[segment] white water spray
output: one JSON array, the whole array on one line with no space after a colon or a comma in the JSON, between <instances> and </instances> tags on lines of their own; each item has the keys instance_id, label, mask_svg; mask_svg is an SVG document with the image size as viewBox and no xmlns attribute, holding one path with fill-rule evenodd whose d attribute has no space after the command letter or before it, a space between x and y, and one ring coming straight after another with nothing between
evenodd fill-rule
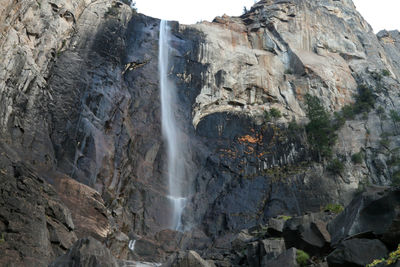
<instances>
[{"instance_id":1,"label":"white water spray","mask_svg":"<svg viewBox=\"0 0 400 267\"><path fill-rule=\"evenodd\" d=\"M136 250L135 249L135 246L136 240L130 240L128 246L128 248L132 251Z\"/></svg>"},{"instance_id":2,"label":"white water spray","mask_svg":"<svg viewBox=\"0 0 400 267\"><path fill-rule=\"evenodd\" d=\"M168 79L170 47L169 43L170 39L170 30L168 24L168 22L163 20L160 25L159 48L159 64L160 86L162 134L167 146L168 166L169 198L173 207L172 223L171 228L177 230L182 230L181 216L186 203L186 199L183 194L182 188L182 184L185 174L185 161L184 154L182 149L183 145L181 141L181 135L175 116L177 103L176 102L176 89L174 84Z\"/></svg>"}]
</instances>

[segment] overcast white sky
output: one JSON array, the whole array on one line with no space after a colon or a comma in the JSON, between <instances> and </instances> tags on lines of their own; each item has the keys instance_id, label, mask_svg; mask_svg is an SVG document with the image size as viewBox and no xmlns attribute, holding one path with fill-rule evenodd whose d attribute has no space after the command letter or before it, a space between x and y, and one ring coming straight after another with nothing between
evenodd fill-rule
<instances>
[{"instance_id":1,"label":"overcast white sky","mask_svg":"<svg viewBox=\"0 0 400 267\"><path fill-rule=\"evenodd\" d=\"M181 23L186 24L193 24L199 21L204 20L212 21L214 17L225 14L233 16L241 15L245 5L248 9L254 4L254 0L136 0L136 6L139 12L153 17L170 20L177 20ZM400 0L353 0L358 10L371 25L375 32L384 29L391 30L396 29L400 29Z\"/></svg>"}]
</instances>

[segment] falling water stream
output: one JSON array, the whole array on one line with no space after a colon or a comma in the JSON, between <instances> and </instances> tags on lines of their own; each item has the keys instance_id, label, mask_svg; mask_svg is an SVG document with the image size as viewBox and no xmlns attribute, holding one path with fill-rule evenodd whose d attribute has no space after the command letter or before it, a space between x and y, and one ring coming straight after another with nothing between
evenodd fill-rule
<instances>
[{"instance_id":1,"label":"falling water stream","mask_svg":"<svg viewBox=\"0 0 400 267\"><path fill-rule=\"evenodd\" d=\"M168 78L170 50L170 29L167 21L162 20L160 25L159 46L159 64L160 86L161 108L161 115L162 131L163 137L167 145L168 169L167 178L168 176L169 194L168 199L170 200L173 208L172 221L171 229L182 230L181 216L186 204L186 199L183 194L182 188L182 184L185 174L185 160L182 149L183 147L180 131L175 117L177 104L176 99L176 88L173 82Z\"/></svg>"}]
</instances>

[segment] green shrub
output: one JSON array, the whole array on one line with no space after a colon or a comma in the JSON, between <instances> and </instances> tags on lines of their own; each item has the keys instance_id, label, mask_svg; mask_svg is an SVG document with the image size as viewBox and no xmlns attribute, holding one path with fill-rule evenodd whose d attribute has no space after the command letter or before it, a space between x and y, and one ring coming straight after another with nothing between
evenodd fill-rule
<instances>
[{"instance_id":1,"label":"green shrub","mask_svg":"<svg viewBox=\"0 0 400 267\"><path fill-rule=\"evenodd\" d=\"M343 126L346 120L354 119L355 115L363 113L363 118L368 119L368 113L375 105L376 97L371 88L365 85L360 85L358 88L358 95L354 97L356 100L354 104L344 106L340 112L335 112L333 120L331 116L324 108L319 98L308 94L305 97L307 118L311 121L305 126L307 137L313 153L318 155L319 160L324 157L327 158L331 157L331 147L335 144L337 137L336 130ZM378 112L382 112L381 108ZM400 121L400 115L399 117L399 123Z\"/></svg>"},{"instance_id":2,"label":"green shrub","mask_svg":"<svg viewBox=\"0 0 400 267\"><path fill-rule=\"evenodd\" d=\"M301 125L297 124L296 120L293 117L292 121L289 122L288 127L288 132L293 135L294 134L296 134L304 129L303 128Z\"/></svg>"},{"instance_id":3,"label":"green shrub","mask_svg":"<svg viewBox=\"0 0 400 267\"><path fill-rule=\"evenodd\" d=\"M266 122L270 122L272 119L276 120L282 117L281 113L278 109L274 108L272 108L268 111L264 111L264 118Z\"/></svg>"},{"instance_id":4,"label":"green shrub","mask_svg":"<svg viewBox=\"0 0 400 267\"><path fill-rule=\"evenodd\" d=\"M389 161L386 163L390 166L393 166L400 165L400 157L396 155L393 155Z\"/></svg>"},{"instance_id":5,"label":"green shrub","mask_svg":"<svg viewBox=\"0 0 400 267\"><path fill-rule=\"evenodd\" d=\"M306 94L306 110L307 116L310 120L306 127L307 138L310 145L313 153L318 156L319 160L321 160L321 157L325 157L329 158L331 155L331 148L335 143L337 138L337 134L335 132L335 126L332 121L330 114L326 111L321 102L319 98Z\"/></svg>"},{"instance_id":6,"label":"green shrub","mask_svg":"<svg viewBox=\"0 0 400 267\"><path fill-rule=\"evenodd\" d=\"M329 211L334 213L337 214L341 213L344 209L344 207L342 205L338 204L327 204L324 209L324 211Z\"/></svg>"},{"instance_id":7,"label":"green shrub","mask_svg":"<svg viewBox=\"0 0 400 267\"><path fill-rule=\"evenodd\" d=\"M383 266L394 266L394 264L400 260L400 244L399 244L396 250L390 253L387 259L383 258L374 260L373 262L365 266L368 267Z\"/></svg>"},{"instance_id":8,"label":"green shrub","mask_svg":"<svg viewBox=\"0 0 400 267\"><path fill-rule=\"evenodd\" d=\"M390 140L386 137L382 138L380 141L380 145L387 148L390 146Z\"/></svg>"},{"instance_id":9,"label":"green shrub","mask_svg":"<svg viewBox=\"0 0 400 267\"><path fill-rule=\"evenodd\" d=\"M337 175L341 175L344 170L344 164L340 159L336 158L332 160L331 161L327 166L326 169L331 173Z\"/></svg>"},{"instance_id":10,"label":"green shrub","mask_svg":"<svg viewBox=\"0 0 400 267\"><path fill-rule=\"evenodd\" d=\"M264 111L264 118L265 122L270 122L271 120L271 116L269 112L268 111Z\"/></svg>"},{"instance_id":11,"label":"green shrub","mask_svg":"<svg viewBox=\"0 0 400 267\"><path fill-rule=\"evenodd\" d=\"M395 171L397 172L393 173L392 178L392 184L390 185L395 186L400 186L400 171Z\"/></svg>"},{"instance_id":12,"label":"green shrub","mask_svg":"<svg viewBox=\"0 0 400 267\"><path fill-rule=\"evenodd\" d=\"M281 113L278 109L274 108L271 108L269 112L272 117L276 119L278 119L282 117Z\"/></svg>"},{"instance_id":13,"label":"green shrub","mask_svg":"<svg viewBox=\"0 0 400 267\"><path fill-rule=\"evenodd\" d=\"M358 89L358 94L356 97L356 102L354 106L354 111L357 115L358 114L365 112L369 112L374 106L376 101L376 96L373 92L371 88L365 85L360 85Z\"/></svg>"},{"instance_id":14,"label":"green shrub","mask_svg":"<svg viewBox=\"0 0 400 267\"><path fill-rule=\"evenodd\" d=\"M375 72L373 74L372 72L372 77L379 82L380 81L381 81L383 77L381 73Z\"/></svg>"},{"instance_id":15,"label":"green shrub","mask_svg":"<svg viewBox=\"0 0 400 267\"><path fill-rule=\"evenodd\" d=\"M381 119L386 119L385 112L384 108L381 106L380 106L376 109L376 113L380 116Z\"/></svg>"},{"instance_id":16,"label":"green shrub","mask_svg":"<svg viewBox=\"0 0 400 267\"><path fill-rule=\"evenodd\" d=\"M358 89L358 95L355 96L356 101L355 103L344 106L340 112L335 112L335 124L337 129L343 126L346 120L350 120L354 119L356 115L363 113L363 118L366 119L370 110L374 107L375 103L375 96L370 88L365 85L360 85ZM383 110L380 109L378 113ZM384 114L384 109L383 112Z\"/></svg>"},{"instance_id":17,"label":"green shrub","mask_svg":"<svg viewBox=\"0 0 400 267\"><path fill-rule=\"evenodd\" d=\"M134 2L131 0L121 0L121 1L132 8L132 10L137 11L136 4L136 2Z\"/></svg>"},{"instance_id":18,"label":"green shrub","mask_svg":"<svg viewBox=\"0 0 400 267\"><path fill-rule=\"evenodd\" d=\"M345 124L346 120L346 119L343 114L342 112L334 112L334 129L338 130L339 129Z\"/></svg>"},{"instance_id":19,"label":"green shrub","mask_svg":"<svg viewBox=\"0 0 400 267\"><path fill-rule=\"evenodd\" d=\"M399 113L395 110L390 110L390 117L394 123L396 123L400 122L400 117Z\"/></svg>"},{"instance_id":20,"label":"green shrub","mask_svg":"<svg viewBox=\"0 0 400 267\"><path fill-rule=\"evenodd\" d=\"M353 154L351 158L353 163L357 164L361 164L363 160L363 154L364 153L361 152Z\"/></svg>"},{"instance_id":21,"label":"green shrub","mask_svg":"<svg viewBox=\"0 0 400 267\"><path fill-rule=\"evenodd\" d=\"M281 219L285 221L289 220L293 217L285 215L281 215L276 218Z\"/></svg>"},{"instance_id":22,"label":"green shrub","mask_svg":"<svg viewBox=\"0 0 400 267\"><path fill-rule=\"evenodd\" d=\"M107 11L105 12L104 16L107 17L114 17L118 16L120 11L119 8L120 7L118 3L114 3L113 5L109 7Z\"/></svg>"},{"instance_id":23,"label":"green shrub","mask_svg":"<svg viewBox=\"0 0 400 267\"><path fill-rule=\"evenodd\" d=\"M297 249L296 254L296 259L297 263L301 266L306 266L310 257L307 253L302 250Z\"/></svg>"},{"instance_id":24,"label":"green shrub","mask_svg":"<svg viewBox=\"0 0 400 267\"><path fill-rule=\"evenodd\" d=\"M389 70L385 69L383 70L382 71L382 75L385 76L390 76L390 74Z\"/></svg>"},{"instance_id":25,"label":"green shrub","mask_svg":"<svg viewBox=\"0 0 400 267\"><path fill-rule=\"evenodd\" d=\"M343 107L342 110L343 117L346 119L354 119L355 114L354 109L355 108L351 105L347 105Z\"/></svg>"},{"instance_id":26,"label":"green shrub","mask_svg":"<svg viewBox=\"0 0 400 267\"><path fill-rule=\"evenodd\" d=\"M289 74L289 75L293 74L293 71L290 69L286 69L284 72L284 74Z\"/></svg>"}]
</instances>

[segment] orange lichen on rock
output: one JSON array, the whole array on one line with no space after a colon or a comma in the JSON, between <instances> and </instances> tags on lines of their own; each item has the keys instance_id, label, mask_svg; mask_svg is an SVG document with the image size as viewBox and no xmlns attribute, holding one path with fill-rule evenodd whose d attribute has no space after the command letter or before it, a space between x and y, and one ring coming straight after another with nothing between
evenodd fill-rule
<instances>
[{"instance_id":1,"label":"orange lichen on rock","mask_svg":"<svg viewBox=\"0 0 400 267\"><path fill-rule=\"evenodd\" d=\"M247 153L245 154L253 154L254 152L254 148L250 146L247 147L248 150L243 152Z\"/></svg>"},{"instance_id":2,"label":"orange lichen on rock","mask_svg":"<svg viewBox=\"0 0 400 267\"><path fill-rule=\"evenodd\" d=\"M261 135L256 134L256 136L255 137L248 135L243 136L238 138L238 141L241 143L245 143L243 142L254 144L258 143L261 144L262 142L262 140L263 136Z\"/></svg>"},{"instance_id":3,"label":"orange lichen on rock","mask_svg":"<svg viewBox=\"0 0 400 267\"><path fill-rule=\"evenodd\" d=\"M267 154L269 153L267 152L262 152L258 154L257 157L261 158L262 157Z\"/></svg>"},{"instance_id":4,"label":"orange lichen on rock","mask_svg":"<svg viewBox=\"0 0 400 267\"><path fill-rule=\"evenodd\" d=\"M229 149L220 149L220 153L223 154L220 156L228 156L226 157L236 158L237 154L237 152L235 151L233 151Z\"/></svg>"}]
</instances>

